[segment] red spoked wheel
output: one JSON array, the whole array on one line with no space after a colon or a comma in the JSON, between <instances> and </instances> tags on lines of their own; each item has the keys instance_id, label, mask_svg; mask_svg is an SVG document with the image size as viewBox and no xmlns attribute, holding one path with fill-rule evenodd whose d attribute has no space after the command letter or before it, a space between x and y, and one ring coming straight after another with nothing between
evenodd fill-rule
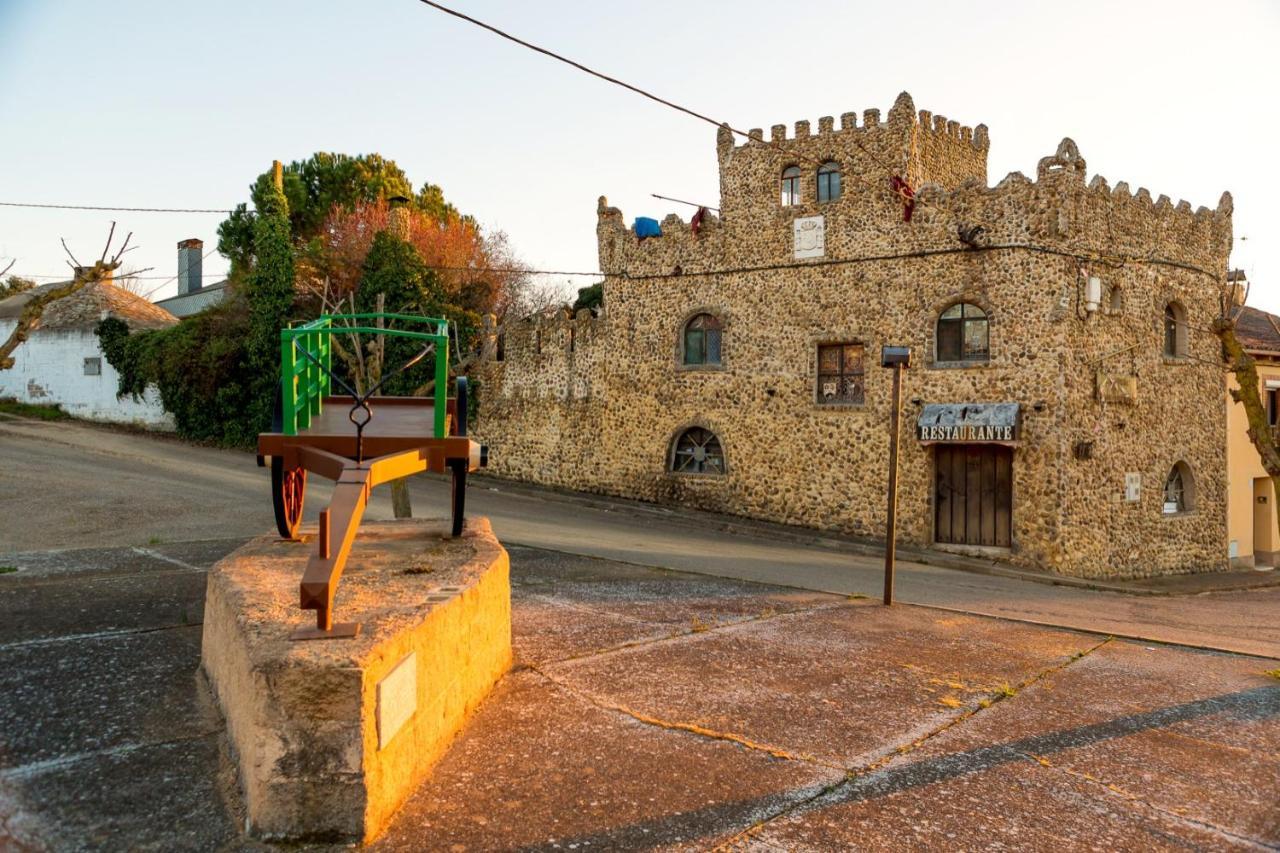
<instances>
[{"instance_id":1,"label":"red spoked wheel","mask_svg":"<svg viewBox=\"0 0 1280 853\"><path fill-rule=\"evenodd\" d=\"M285 539L296 540L301 521L305 496L306 480L306 469L299 467L286 469L283 457L273 456L271 465L272 479L272 496L274 513L279 533Z\"/></svg>"}]
</instances>

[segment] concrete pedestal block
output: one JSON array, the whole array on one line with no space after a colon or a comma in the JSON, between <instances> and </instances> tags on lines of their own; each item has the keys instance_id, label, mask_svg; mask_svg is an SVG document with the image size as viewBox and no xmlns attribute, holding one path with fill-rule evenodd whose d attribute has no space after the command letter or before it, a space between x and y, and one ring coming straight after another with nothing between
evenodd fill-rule
<instances>
[{"instance_id":1,"label":"concrete pedestal block","mask_svg":"<svg viewBox=\"0 0 1280 853\"><path fill-rule=\"evenodd\" d=\"M359 532L335 600L335 621L357 621L362 629L356 638L292 641L288 635L299 625L314 625L314 612L298 610L298 585L315 540L287 543L272 535L256 538L218 563L209 573L203 628L202 663L227 724L252 833L262 838L367 842L377 836L406 797L421 784L467 718L511 664L509 561L484 518L471 518L461 538L450 540L445 520L366 523Z\"/></svg>"}]
</instances>

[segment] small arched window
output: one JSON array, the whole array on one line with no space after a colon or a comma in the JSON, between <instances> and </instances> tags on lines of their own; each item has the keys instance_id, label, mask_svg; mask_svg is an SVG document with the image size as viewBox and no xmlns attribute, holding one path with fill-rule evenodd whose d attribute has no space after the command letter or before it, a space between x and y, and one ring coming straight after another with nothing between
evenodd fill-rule
<instances>
[{"instance_id":1,"label":"small arched window","mask_svg":"<svg viewBox=\"0 0 1280 853\"><path fill-rule=\"evenodd\" d=\"M1187 512L1193 510L1195 505L1195 482L1189 467L1184 461L1179 461L1172 467L1165 481L1164 494L1163 513L1169 515Z\"/></svg>"},{"instance_id":2,"label":"small arched window","mask_svg":"<svg viewBox=\"0 0 1280 853\"><path fill-rule=\"evenodd\" d=\"M783 206L792 206L800 203L801 168L793 165L785 168L782 173L781 182L781 202Z\"/></svg>"},{"instance_id":3,"label":"small arched window","mask_svg":"<svg viewBox=\"0 0 1280 853\"><path fill-rule=\"evenodd\" d=\"M839 165L833 161L827 161L817 168L817 201L822 202L834 201L841 196L841 177Z\"/></svg>"},{"instance_id":4,"label":"small arched window","mask_svg":"<svg viewBox=\"0 0 1280 853\"><path fill-rule=\"evenodd\" d=\"M1175 302L1171 302L1166 305L1164 316L1164 338L1163 353L1166 358L1184 358L1187 354L1186 315L1181 305Z\"/></svg>"},{"instance_id":5,"label":"small arched window","mask_svg":"<svg viewBox=\"0 0 1280 853\"><path fill-rule=\"evenodd\" d=\"M1123 309L1123 294L1120 286L1113 286L1110 291L1108 306L1108 312L1112 315L1117 315L1122 313Z\"/></svg>"},{"instance_id":6,"label":"small arched window","mask_svg":"<svg viewBox=\"0 0 1280 853\"><path fill-rule=\"evenodd\" d=\"M671 470L676 473L723 475L726 471L724 456L721 444L717 436L709 430L699 427L691 427L680 434L673 447L670 463Z\"/></svg>"},{"instance_id":7,"label":"small arched window","mask_svg":"<svg viewBox=\"0 0 1280 853\"><path fill-rule=\"evenodd\" d=\"M684 326L682 340L682 363L687 366L719 366L721 362L722 340L722 325L719 317L706 313L700 313L689 320Z\"/></svg>"},{"instance_id":8,"label":"small arched window","mask_svg":"<svg viewBox=\"0 0 1280 853\"><path fill-rule=\"evenodd\" d=\"M977 306L969 303L958 303L946 309L939 317L936 330L936 351L935 360L941 362L985 362L989 360L989 320L986 312Z\"/></svg>"}]
</instances>

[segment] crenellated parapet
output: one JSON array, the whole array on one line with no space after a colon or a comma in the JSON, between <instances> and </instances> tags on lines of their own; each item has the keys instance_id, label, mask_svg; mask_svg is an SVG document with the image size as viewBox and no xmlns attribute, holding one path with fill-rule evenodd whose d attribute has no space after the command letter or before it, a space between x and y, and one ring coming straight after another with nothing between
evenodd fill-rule
<instances>
[{"instance_id":1,"label":"crenellated parapet","mask_svg":"<svg viewBox=\"0 0 1280 853\"><path fill-rule=\"evenodd\" d=\"M822 217L826 247L816 262L952 250L1027 247L1090 256L1125 256L1162 259L1210 270L1223 269L1231 246L1231 196L1224 193L1216 208L1199 207L1139 188L1135 193L1123 181L1112 188L1102 176L1089 177L1086 162L1073 140L1066 138L1050 156L1039 159L1033 178L1013 171L991 187L977 173L955 183L925 182L916 186L911 219L905 217L904 202L882 173L876 181L844 177L845 189L838 202L783 205L772 195L778 182L771 169L756 176L770 194L745 215L717 217L706 213L696 231L690 222L673 213L662 219L662 236L639 238L620 212L600 198L598 229L601 269L609 276L626 276L675 281L686 275L812 261L795 257L794 222L803 217ZM987 144L985 127L972 132L940 117L911 113L930 117L928 134L970 147ZM905 108L890 114L889 125L907 120Z\"/></svg>"},{"instance_id":2,"label":"crenellated parapet","mask_svg":"<svg viewBox=\"0 0 1280 853\"><path fill-rule=\"evenodd\" d=\"M678 274L687 266L691 269L699 269L720 255L725 236L721 220L710 212L705 212L695 230L693 223L674 213L667 214L661 221L661 236L641 238L637 236L634 227L628 226L620 209L607 205L607 198L599 198L597 230L600 268L606 275L617 275L624 272L642 269L651 274L656 272Z\"/></svg>"},{"instance_id":3,"label":"crenellated parapet","mask_svg":"<svg viewBox=\"0 0 1280 853\"><path fill-rule=\"evenodd\" d=\"M602 363L608 324L603 310L583 308L575 312L565 307L501 324L486 321L482 344L484 393L495 399L546 396L558 398L582 398L590 395L595 375Z\"/></svg>"},{"instance_id":4,"label":"crenellated parapet","mask_svg":"<svg viewBox=\"0 0 1280 853\"><path fill-rule=\"evenodd\" d=\"M1180 200L1175 204L1167 194L1154 198L1146 187L1133 192L1125 181L1112 188L1100 174L1088 178L1087 164L1073 140L1064 137L1054 153L1039 160L1034 180L1017 171L1010 173L991 188L973 181L951 190L935 185L924 185L917 194L917 212L911 224L944 237L952 230L982 226L974 246L1033 245L1088 256L1125 256L1162 259L1214 270L1223 269L1231 247L1233 202L1230 193L1223 192L1215 209Z\"/></svg>"},{"instance_id":5,"label":"crenellated parapet","mask_svg":"<svg viewBox=\"0 0 1280 853\"><path fill-rule=\"evenodd\" d=\"M860 124L856 110L841 113L838 128L834 116L819 117L816 132L809 120L796 121L789 136L787 124L774 124L766 141L762 128L749 130L745 140L725 125L718 130L717 147L721 185L721 208L726 219L752 216L777 195L777 179L787 166L799 166L803 176L801 199L814 200L816 191L816 168L825 161L839 164L847 190L854 190L859 183L884 184L891 173L906 177L913 183L937 182L950 187L972 178L985 180L989 137L985 124L971 127L925 110L917 111L909 93L902 92L882 122L879 109L864 110Z\"/></svg>"}]
</instances>

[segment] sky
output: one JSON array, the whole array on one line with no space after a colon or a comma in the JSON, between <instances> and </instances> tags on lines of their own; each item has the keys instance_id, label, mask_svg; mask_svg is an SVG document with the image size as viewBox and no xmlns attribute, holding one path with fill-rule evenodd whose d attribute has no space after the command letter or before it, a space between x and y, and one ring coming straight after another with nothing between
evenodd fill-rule
<instances>
[{"instance_id":1,"label":"sky","mask_svg":"<svg viewBox=\"0 0 1280 853\"><path fill-rule=\"evenodd\" d=\"M281 0L205 3L0 0L0 201L132 207L230 208L248 198L249 183L275 159L287 162L321 151L381 154L397 161L416 185L432 181L461 210L508 235L521 260L540 270L596 271L596 199L603 194L630 219L692 210L651 198L652 193L715 204L718 198L714 128L505 41L413 0ZM900 91L910 91L917 108L990 129L989 183L1014 170L1029 174L1065 135L1074 138L1092 174L1212 208L1225 188L1235 196L1233 264L1251 277L1253 304L1280 314L1280 187L1275 150L1280 129L1280 1L1150 2L839 2L603 2L452 0L457 9L720 120L745 129L889 106ZM83 261L100 255L111 220L133 235L132 267L152 267L153 300L176 293L176 242L197 236L212 250L221 216L0 208L0 268L16 257L13 274L66 277L62 237ZM215 253L204 262L208 282L226 269L227 262ZM577 288L593 281L551 275L547 286Z\"/></svg>"}]
</instances>

